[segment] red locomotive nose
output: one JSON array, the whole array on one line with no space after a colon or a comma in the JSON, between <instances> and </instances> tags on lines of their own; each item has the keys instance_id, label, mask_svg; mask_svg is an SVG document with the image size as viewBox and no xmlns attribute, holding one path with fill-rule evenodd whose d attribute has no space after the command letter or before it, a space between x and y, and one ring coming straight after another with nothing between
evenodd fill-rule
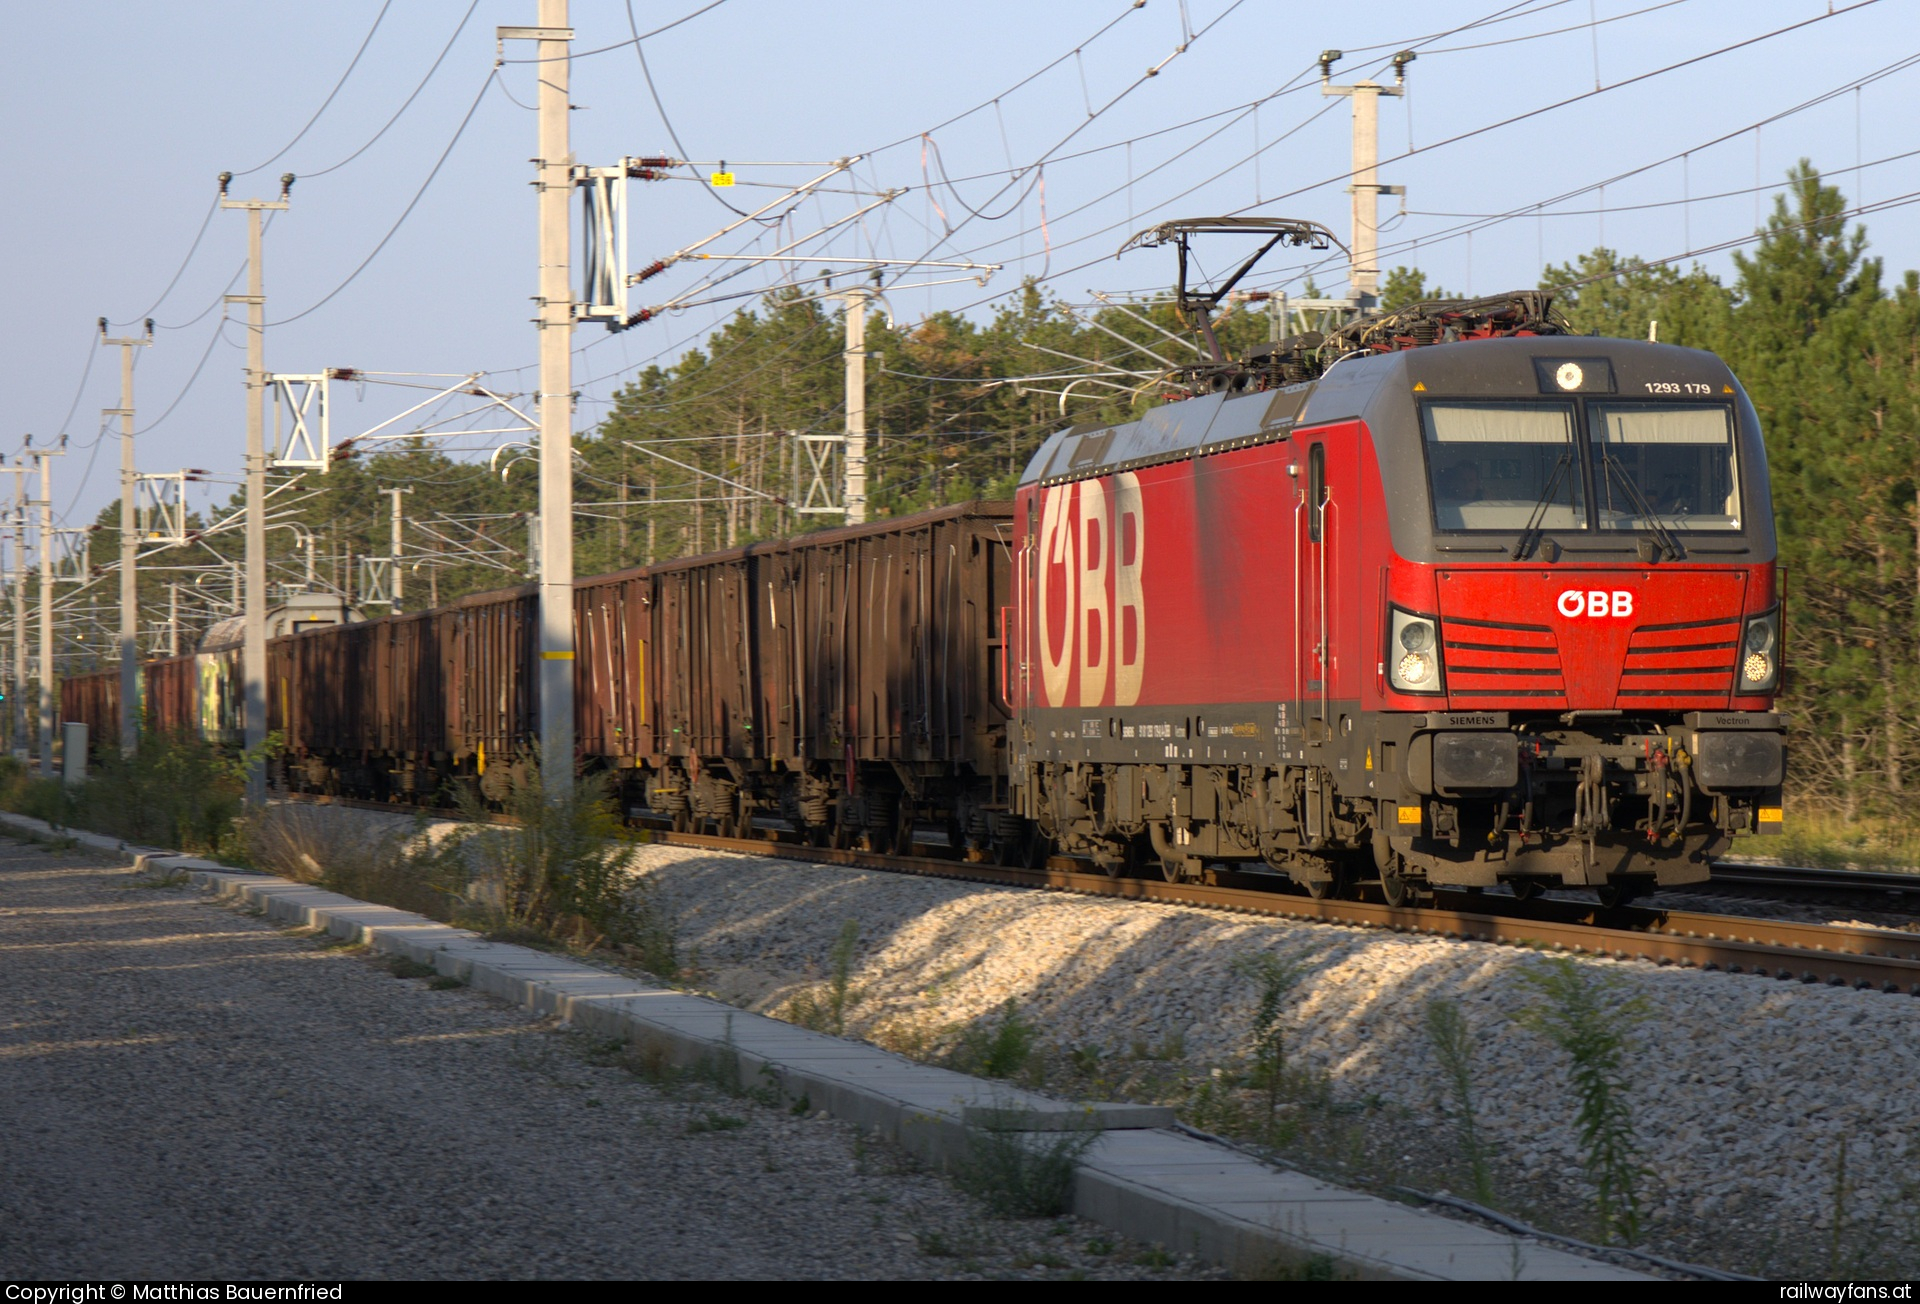
<instances>
[{"instance_id":1,"label":"red locomotive nose","mask_svg":"<svg viewBox=\"0 0 1920 1304\"><path fill-rule=\"evenodd\" d=\"M1725 709L1732 694L1747 576L1742 570L1662 566L1655 568L1444 569L1437 572L1450 700L1460 708L1546 709L1575 703L1588 708Z\"/></svg>"}]
</instances>

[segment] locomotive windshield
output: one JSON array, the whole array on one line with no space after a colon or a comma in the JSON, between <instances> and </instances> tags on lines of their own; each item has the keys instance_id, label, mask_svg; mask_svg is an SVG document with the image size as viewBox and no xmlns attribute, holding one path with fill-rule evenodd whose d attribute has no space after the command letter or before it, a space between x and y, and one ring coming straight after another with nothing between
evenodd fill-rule
<instances>
[{"instance_id":1,"label":"locomotive windshield","mask_svg":"<svg viewBox=\"0 0 1920 1304\"><path fill-rule=\"evenodd\" d=\"M1594 493L1601 529L1629 531L1654 528L1655 520L1673 530L1736 530L1741 528L1739 498L1734 466L1730 409L1713 405L1631 404L1594 404L1589 414L1594 468Z\"/></svg>"},{"instance_id":2,"label":"locomotive windshield","mask_svg":"<svg viewBox=\"0 0 1920 1304\"><path fill-rule=\"evenodd\" d=\"M1445 531L1733 531L1742 528L1731 409L1723 405L1596 401L1579 408L1570 402L1490 401L1430 401L1421 407L1435 528ZM1585 424L1586 438L1577 438L1578 424Z\"/></svg>"},{"instance_id":3,"label":"locomotive windshield","mask_svg":"<svg viewBox=\"0 0 1920 1304\"><path fill-rule=\"evenodd\" d=\"M1445 530L1523 530L1540 511L1539 525L1551 529L1585 528L1586 517L1570 407L1562 403L1436 402L1424 406L1424 421L1436 527Z\"/></svg>"}]
</instances>

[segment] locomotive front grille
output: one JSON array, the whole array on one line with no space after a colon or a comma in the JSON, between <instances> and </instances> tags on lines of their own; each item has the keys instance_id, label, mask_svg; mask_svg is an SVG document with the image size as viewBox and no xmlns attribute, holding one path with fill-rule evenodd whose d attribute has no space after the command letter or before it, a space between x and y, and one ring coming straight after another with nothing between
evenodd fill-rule
<instances>
[{"instance_id":1,"label":"locomotive front grille","mask_svg":"<svg viewBox=\"0 0 1920 1304\"><path fill-rule=\"evenodd\" d=\"M1622 700L1681 698L1713 698L1723 702L1733 689L1738 659L1740 621L1736 618L1647 626L1633 632L1625 657L1619 690Z\"/></svg>"},{"instance_id":2,"label":"locomotive front grille","mask_svg":"<svg viewBox=\"0 0 1920 1304\"><path fill-rule=\"evenodd\" d=\"M1544 626L1452 618L1445 623L1443 641L1448 695L1463 698L1542 698L1541 705L1565 704L1566 692L1556 632Z\"/></svg>"}]
</instances>

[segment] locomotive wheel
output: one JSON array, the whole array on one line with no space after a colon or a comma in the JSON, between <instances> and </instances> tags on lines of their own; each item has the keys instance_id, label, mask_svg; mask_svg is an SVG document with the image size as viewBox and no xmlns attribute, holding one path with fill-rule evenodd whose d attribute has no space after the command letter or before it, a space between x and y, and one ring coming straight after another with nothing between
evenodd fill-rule
<instances>
[{"instance_id":1,"label":"locomotive wheel","mask_svg":"<svg viewBox=\"0 0 1920 1304\"><path fill-rule=\"evenodd\" d=\"M1025 868L1038 869L1044 866L1051 853L1051 838L1040 832L1037 828L1030 831L1021 849L1020 863Z\"/></svg>"},{"instance_id":2,"label":"locomotive wheel","mask_svg":"<svg viewBox=\"0 0 1920 1304\"><path fill-rule=\"evenodd\" d=\"M1600 905L1605 909L1614 909L1625 905L1641 896L1646 890L1644 884L1627 881L1614 881L1596 887L1596 892Z\"/></svg>"},{"instance_id":3,"label":"locomotive wheel","mask_svg":"<svg viewBox=\"0 0 1920 1304\"><path fill-rule=\"evenodd\" d=\"M1416 895L1413 886L1403 872L1404 862L1396 855L1390 865L1381 871L1380 882L1383 900L1390 907L1399 908L1410 904Z\"/></svg>"},{"instance_id":4,"label":"locomotive wheel","mask_svg":"<svg viewBox=\"0 0 1920 1304\"><path fill-rule=\"evenodd\" d=\"M1203 881L1205 877L1204 867L1197 864L1190 868L1187 862L1193 858L1182 856L1167 856L1160 858L1160 868L1164 880L1170 883L1197 882Z\"/></svg>"},{"instance_id":5,"label":"locomotive wheel","mask_svg":"<svg viewBox=\"0 0 1920 1304\"><path fill-rule=\"evenodd\" d=\"M1139 838L1130 836L1122 841L1118 852L1096 860L1098 866L1110 880L1138 876L1141 859Z\"/></svg>"}]
</instances>

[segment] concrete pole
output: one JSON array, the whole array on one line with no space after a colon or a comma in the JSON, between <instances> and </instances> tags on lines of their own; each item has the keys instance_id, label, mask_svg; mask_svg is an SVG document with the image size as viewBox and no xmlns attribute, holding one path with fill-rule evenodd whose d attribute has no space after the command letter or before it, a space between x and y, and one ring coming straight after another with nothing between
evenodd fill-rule
<instances>
[{"instance_id":1,"label":"concrete pole","mask_svg":"<svg viewBox=\"0 0 1920 1304\"><path fill-rule=\"evenodd\" d=\"M10 730L14 754L24 761L28 757L26 716L27 640L25 541L25 505L28 497L26 482L27 468L23 466L0 467L15 476L15 503L11 529L12 557L11 577L13 629Z\"/></svg>"},{"instance_id":2,"label":"concrete pole","mask_svg":"<svg viewBox=\"0 0 1920 1304\"><path fill-rule=\"evenodd\" d=\"M1352 87L1352 147L1350 295L1355 298L1377 297L1379 278L1377 259L1378 196L1377 155L1377 98L1382 89L1377 83L1361 82Z\"/></svg>"},{"instance_id":3,"label":"concrete pole","mask_svg":"<svg viewBox=\"0 0 1920 1304\"><path fill-rule=\"evenodd\" d=\"M133 349L152 344L152 323L149 319L145 338L106 338L107 319L100 318L102 344L121 348L121 403L117 412L121 420L120 589L119 681L120 687L119 738L122 753L130 755L136 747L139 717L139 688L137 558L138 544L135 505L136 486L134 444Z\"/></svg>"},{"instance_id":4,"label":"concrete pole","mask_svg":"<svg viewBox=\"0 0 1920 1304\"><path fill-rule=\"evenodd\" d=\"M411 486L382 489L391 499L390 591L392 611L399 612L404 594L401 564L403 522L401 500L403 495L409 494L413 491Z\"/></svg>"},{"instance_id":5,"label":"concrete pole","mask_svg":"<svg viewBox=\"0 0 1920 1304\"><path fill-rule=\"evenodd\" d=\"M265 804L266 780L264 756L258 754L266 739L266 616L265 497L266 461L263 408L269 383L264 361L264 303L262 253L262 213L288 209L287 194L294 177L284 175L280 201L222 199L221 207L246 210L248 218L248 292L242 296L227 296L227 302L241 301L248 305L247 424L245 514L245 567L243 677L244 746L255 757L247 773L246 800L254 808Z\"/></svg>"},{"instance_id":6,"label":"concrete pole","mask_svg":"<svg viewBox=\"0 0 1920 1304\"><path fill-rule=\"evenodd\" d=\"M39 666L37 680L39 711L38 737L42 777L51 778L56 774L53 753L54 720L53 675L54 663L52 609L53 582L52 561L51 466L52 451L34 451L39 467L40 491L38 500L39 606Z\"/></svg>"},{"instance_id":7,"label":"concrete pole","mask_svg":"<svg viewBox=\"0 0 1920 1304\"><path fill-rule=\"evenodd\" d=\"M845 396L846 424L844 505L846 524L863 524L867 518L866 448L865 315L869 292L863 288L845 290Z\"/></svg>"},{"instance_id":8,"label":"concrete pole","mask_svg":"<svg viewBox=\"0 0 1920 1304\"><path fill-rule=\"evenodd\" d=\"M169 594L168 627L168 657L177 657L179 653L179 632L178 585L171 582L168 586Z\"/></svg>"},{"instance_id":9,"label":"concrete pole","mask_svg":"<svg viewBox=\"0 0 1920 1304\"><path fill-rule=\"evenodd\" d=\"M538 0L538 174L540 383L539 606L539 714L541 729L541 769L548 796L557 801L571 794L575 758L573 589L572 394L571 342L574 310L570 277L570 199L573 183L569 128L570 38L568 0Z\"/></svg>"},{"instance_id":10,"label":"concrete pole","mask_svg":"<svg viewBox=\"0 0 1920 1304\"><path fill-rule=\"evenodd\" d=\"M1403 187L1379 185L1377 174L1378 150L1378 97L1404 95L1405 67L1415 56L1404 51L1394 57L1396 83L1390 88L1366 79L1349 86L1330 85L1330 64L1341 55L1339 51L1326 51L1321 58L1323 95L1351 97L1352 107L1351 218L1349 296L1365 307L1378 298L1379 274L1377 263L1378 196L1403 193Z\"/></svg>"}]
</instances>

